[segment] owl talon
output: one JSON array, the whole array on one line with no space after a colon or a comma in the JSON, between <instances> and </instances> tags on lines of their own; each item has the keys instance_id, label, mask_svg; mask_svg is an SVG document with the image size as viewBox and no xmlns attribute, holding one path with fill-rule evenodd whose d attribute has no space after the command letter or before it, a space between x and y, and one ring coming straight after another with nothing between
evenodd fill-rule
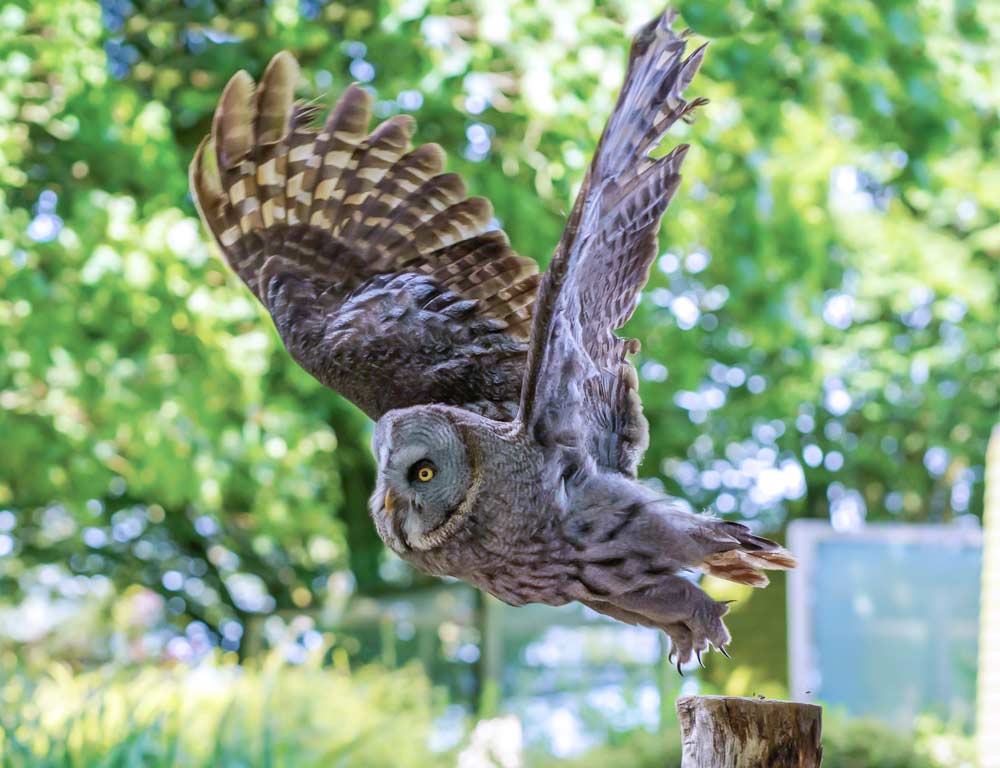
<instances>
[{"instance_id":1,"label":"owl talon","mask_svg":"<svg viewBox=\"0 0 1000 768\"><path fill-rule=\"evenodd\" d=\"M695 653L698 662L702 669L707 668L702 659L701 650L696 650Z\"/></svg>"},{"instance_id":2,"label":"owl talon","mask_svg":"<svg viewBox=\"0 0 1000 768\"><path fill-rule=\"evenodd\" d=\"M719 649L722 654L728 659L732 658L725 645L721 645Z\"/></svg>"},{"instance_id":3,"label":"owl talon","mask_svg":"<svg viewBox=\"0 0 1000 768\"><path fill-rule=\"evenodd\" d=\"M680 676L683 677L685 676L683 671L682 669L681 660L679 656L679 654L676 663L676 669Z\"/></svg>"},{"instance_id":4,"label":"owl talon","mask_svg":"<svg viewBox=\"0 0 1000 768\"><path fill-rule=\"evenodd\" d=\"M686 623L692 634L692 646L696 649L703 651L711 647L720 648L730 641L730 636L721 617L726 613L726 605L712 601L706 596L704 605L694 612L691 617Z\"/></svg>"}]
</instances>

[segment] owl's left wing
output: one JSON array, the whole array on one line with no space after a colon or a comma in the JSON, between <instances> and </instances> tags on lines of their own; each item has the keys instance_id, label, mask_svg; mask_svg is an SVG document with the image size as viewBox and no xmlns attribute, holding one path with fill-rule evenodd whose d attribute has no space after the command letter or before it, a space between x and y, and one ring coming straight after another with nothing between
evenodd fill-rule
<instances>
[{"instance_id":1,"label":"owl's left wing","mask_svg":"<svg viewBox=\"0 0 1000 768\"><path fill-rule=\"evenodd\" d=\"M377 419L389 409L443 402L501 419L513 418L522 382L532 306L538 282L537 265L513 252L504 233L492 225L492 208L485 198L469 197L459 175L443 172L444 153L435 143L410 148L414 125L409 116L392 116L370 131L373 96L355 84L347 89L322 123L316 120L318 110L293 100L299 68L291 54L281 53L273 58L257 87L246 72L237 73L223 91L211 129L191 164L191 190L199 211L230 266L267 309L286 348L306 371Z\"/></svg>"},{"instance_id":2,"label":"owl's left wing","mask_svg":"<svg viewBox=\"0 0 1000 768\"><path fill-rule=\"evenodd\" d=\"M685 59L685 38L671 29L676 13L669 9L641 29L633 40L624 86L602 136L555 255L539 287L519 414L523 427L543 445L569 447L592 457L599 465L633 475L648 443L648 428L638 395L636 371L626 355L638 351L638 342L614 334L632 316L656 253L659 222L680 182L679 171L688 147L682 144L660 159L648 157L672 124L686 117L705 100L686 101L682 94L702 62L704 45Z\"/></svg>"}]
</instances>

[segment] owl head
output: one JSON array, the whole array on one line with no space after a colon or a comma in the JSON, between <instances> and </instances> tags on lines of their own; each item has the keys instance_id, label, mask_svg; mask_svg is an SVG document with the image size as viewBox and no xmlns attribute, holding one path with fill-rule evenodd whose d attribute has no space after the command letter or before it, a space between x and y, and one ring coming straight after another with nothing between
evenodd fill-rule
<instances>
[{"instance_id":1,"label":"owl head","mask_svg":"<svg viewBox=\"0 0 1000 768\"><path fill-rule=\"evenodd\" d=\"M459 523L468 502L473 475L466 435L449 408L437 406L420 406L388 412L377 422L372 447L378 466L376 488L370 502L370 509L380 536L393 550L402 555L414 550L426 551L446 540Z\"/></svg>"}]
</instances>

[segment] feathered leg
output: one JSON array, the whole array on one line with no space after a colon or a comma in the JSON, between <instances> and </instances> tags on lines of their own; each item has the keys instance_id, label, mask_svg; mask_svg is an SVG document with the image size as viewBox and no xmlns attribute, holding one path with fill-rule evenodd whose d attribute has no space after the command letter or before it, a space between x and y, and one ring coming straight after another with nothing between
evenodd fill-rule
<instances>
[{"instance_id":1,"label":"feathered leg","mask_svg":"<svg viewBox=\"0 0 1000 768\"><path fill-rule=\"evenodd\" d=\"M683 611L678 611L678 604L665 603L662 595L633 593L627 602L640 610L652 604L653 608L649 613L627 610L620 604L594 600L584 601L587 606L598 612L628 624L662 630L672 640L668 657L681 673L681 666L689 662L694 652L697 656L711 644L724 652L724 645L729 642L729 635L720 617L729 609L725 604L715 603L702 592L700 596L722 611L712 625L718 645L705 631L704 621L693 621L691 615L672 623L666 623L657 617L663 607L679 616ZM697 628L692 630L691 623Z\"/></svg>"},{"instance_id":2,"label":"feathered leg","mask_svg":"<svg viewBox=\"0 0 1000 768\"><path fill-rule=\"evenodd\" d=\"M678 661L683 664L712 646L721 651L731 638L722 619L729 607L712 599L690 580L678 574L687 571L702 571L730 581L761 587L768 583L765 569L787 569L796 565L793 556L774 542L755 535L742 524L689 513L669 499L632 480L612 473L601 473L589 477L571 491L571 509L561 527L570 544L580 594L573 596L604 614L635 624L660 628L671 636Z\"/></svg>"},{"instance_id":3,"label":"feathered leg","mask_svg":"<svg viewBox=\"0 0 1000 768\"><path fill-rule=\"evenodd\" d=\"M732 639L721 617L728 613L728 605L714 600L688 579L675 575L661 578L655 586L643 588L616 597L615 602L617 606L633 613L641 614L670 636L673 644L671 655L676 651L677 664L688 663L693 653L700 655L711 646L721 650Z\"/></svg>"}]
</instances>

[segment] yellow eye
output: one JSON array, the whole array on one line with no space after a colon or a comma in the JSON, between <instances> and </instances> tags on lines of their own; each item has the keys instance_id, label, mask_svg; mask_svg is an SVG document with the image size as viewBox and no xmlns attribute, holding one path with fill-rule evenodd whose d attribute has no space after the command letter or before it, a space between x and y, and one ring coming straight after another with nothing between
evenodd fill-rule
<instances>
[{"instance_id":1,"label":"yellow eye","mask_svg":"<svg viewBox=\"0 0 1000 768\"><path fill-rule=\"evenodd\" d=\"M435 473L431 467L427 466L423 466L418 469L416 476L417 480L424 483L429 482L434 477Z\"/></svg>"},{"instance_id":2,"label":"yellow eye","mask_svg":"<svg viewBox=\"0 0 1000 768\"><path fill-rule=\"evenodd\" d=\"M436 467L429 459L423 459L411 465L408 471L408 481L411 483L419 482L420 483L426 483L432 480L436 474Z\"/></svg>"}]
</instances>

